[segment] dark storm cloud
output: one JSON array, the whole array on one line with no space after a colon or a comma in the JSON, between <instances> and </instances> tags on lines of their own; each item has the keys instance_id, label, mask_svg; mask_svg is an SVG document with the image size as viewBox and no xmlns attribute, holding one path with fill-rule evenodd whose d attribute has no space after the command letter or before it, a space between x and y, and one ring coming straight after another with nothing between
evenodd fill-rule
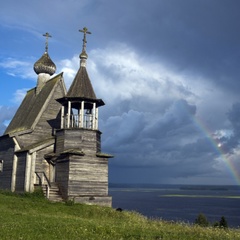
<instances>
[{"instance_id":1,"label":"dark storm cloud","mask_svg":"<svg viewBox=\"0 0 240 240\"><path fill-rule=\"evenodd\" d=\"M172 177L182 177L187 176L191 177L212 172L213 168L212 163L212 159L217 156L210 145L208 138L198 138L195 142L195 138L200 136L194 125L191 117L196 114L196 107L188 104L185 100L180 100L173 103L157 121L153 125L151 122L151 115L130 111L129 113L125 113L121 116L110 118L103 127L104 133L107 137L103 142L104 147L106 150L116 154L116 161L113 161L110 165L114 170L116 166L120 167L120 171L130 171L125 168L136 168L139 170L132 170L139 173L134 177L136 178L142 177L139 174L143 169L154 169L158 169L161 178ZM111 180L116 180L113 175ZM158 115L160 113L151 113Z\"/></svg>"},{"instance_id":2,"label":"dark storm cloud","mask_svg":"<svg viewBox=\"0 0 240 240\"><path fill-rule=\"evenodd\" d=\"M232 107L227 114L229 120L232 126L232 134L227 138L228 137L223 137L218 140L223 144L222 149L224 149L224 151L229 152L231 151L239 145L240 133L240 102L236 103L234 103Z\"/></svg>"},{"instance_id":3,"label":"dark storm cloud","mask_svg":"<svg viewBox=\"0 0 240 240\"><path fill-rule=\"evenodd\" d=\"M181 128L186 126L187 124L192 123L191 116L191 115L195 115L196 111L196 107L194 106L189 105L185 100L179 100L177 101L172 103L172 104L169 109L166 110L164 114L154 125L147 127L146 131L148 135L153 136L160 133L162 137L167 137L168 133L172 131L176 131L180 132ZM186 129L184 129L184 132L186 132Z\"/></svg>"},{"instance_id":4,"label":"dark storm cloud","mask_svg":"<svg viewBox=\"0 0 240 240\"><path fill-rule=\"evenodd\" d=\"M103 37L113 40L128 43L145 57L152 56L166 62L180 71L185 71L192 75L198 74L209 78L226 88L239 91L240 85L237 78L240 74L240 70L239 66L240 60L240 34L239 27L240 17L239 13L240 5L240 1L212 0L195 1L193 0L173 1L128 1L128 3L117 2L112 2L108 4L99 5L96 9L98 13L98 18L101 28L93 30L100 36L101 30L103 36L100 37L100 42ZM113 18L116 19L106 25L106 21ZM104 16L99 13L104 11Z\"/></svg>"},{"instance_id":5,"label":"dark storm cloud","mask_svg":"<svg viewBox=\"0 0 240 240\"><path fill-rule=\"evenodd\" d=\"M133 55L129 47L127 52L114 49L99 51L92 55L95 63L93 81L98 90L98 96L103 96L107 104L100 112L101 119L100 128L103 132L102 145L104 151L114 154L115 158L110 161L110 181L115 182L122 180L119 172L123 173L126 182L130 181L141 182L147 181L162 182L183 179L196 179L205 182L212 178L216 179L214 183L220 178L224 181L222 172L223 166L219 167L219 152L213 144L213 140L194 122L201 110L204 121L208 124L210 118L211 133L230 125L224 125L225 121L229 121L226 115L227 103L225 99L226 94L216 89L212 90L210 86L201 83L188 87L192 80L183 78L163 69L160 65L155 68L151 63L146 64L143 59ZM215 138L221 143L221 139ZM219 124L219 115L221 120Z\"/></svg>"}]
</instances>

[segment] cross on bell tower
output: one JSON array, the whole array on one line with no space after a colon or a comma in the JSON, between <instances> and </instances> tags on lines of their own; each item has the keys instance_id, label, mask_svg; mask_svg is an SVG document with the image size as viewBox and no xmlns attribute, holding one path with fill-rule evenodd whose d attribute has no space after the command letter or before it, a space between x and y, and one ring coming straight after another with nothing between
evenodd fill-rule
<instances>
[{"instance_id":1,"label":"cross on bell tower","mask_svg":"<svg viewBox=\"0 0 240 240\"><path fill-rule=\"evenodd\" d=\"M91 34L91 31L90 33L86 27L85 26L82 30L80 29L79 31L84 33L83 41L83 45L82 52L86 52L86 42L87 44L86 38L86 34Z\"/></svg>"},{"instance_id":2,"label":"cross on bell tower","mask_svg":"<svg viewBox=\"0 0 240 240\"><path fill-rule=\"evenodd\" d=\"M87 53L86 52L86 46L87 42L86 37L87 34L91 34L85 26L83 29L84 30L80 30L78 31L83 32L84 36L83 34L83 42L82 51L79 57L80 57L80 66L85 67L86 67L86 61L88 57Z\"/></svg>"}]
</instances>

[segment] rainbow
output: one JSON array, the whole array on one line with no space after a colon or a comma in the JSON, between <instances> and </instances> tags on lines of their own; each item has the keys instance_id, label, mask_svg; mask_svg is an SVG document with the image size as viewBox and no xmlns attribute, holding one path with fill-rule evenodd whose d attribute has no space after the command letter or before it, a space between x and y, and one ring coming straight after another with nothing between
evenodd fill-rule
<instances>
[{"instance_id":1,"label":"rainbow","mask_svg":"<svg viewBox=\"0 0 240 240\"><path fill-rule=\"evenodd\" d=\"M235 166L234 162L231 158L231 154L227 153L224 153L221 147L214 137L212 136L211 132L200 118L195 116L196 115L191 114L192 116L192 120L194 124L207 138L209 142L221 160L224 162L228 169L235 182L238 184L236 185L240 185L240 175L238 172L236 167Z\"/></svg>"}]
</instances>

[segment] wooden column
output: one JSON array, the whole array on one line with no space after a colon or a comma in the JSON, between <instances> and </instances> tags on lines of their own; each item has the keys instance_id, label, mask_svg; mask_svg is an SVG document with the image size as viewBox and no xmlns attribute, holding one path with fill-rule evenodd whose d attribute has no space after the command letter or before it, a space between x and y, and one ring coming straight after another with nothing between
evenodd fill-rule
<instances>
[{"instance_id":1,"label":"wooden column","mask_svg":"<svg viewBox=\"0 0 240 240\"><path fill-rule=\"evenodd\" d=\"M64 106L62 106L61 109L61 129L65 128L64 127L64 121L65 123L64 119L65 115L64 117Z\"/></svg>"},{"instance_id":2,"label":"wooden column","mask_svg":"<svg viewBox=\"0 0 240 240\"><path fill-rule=\"evenodd\" d=\"M49 181L51 182L55 182L55 166L54 166L51 164L49 164Z\"/></svg>"},{"instance_id":3,"label":"wooden column","mask_svg":"<svg viewBox=\"0 0 240 240\"><path fill-rule=\"evenodd\" d=\"M30 179L31 163L31 155L28 153L27 152L26 158L25 173L25 179L24 190L27 192L29 192Z\"/></svg>"},{"instance_id":4,"label":"wooden column","mask_svg":"<svg viewBox=\"0 0 240 240\"><path fill-rule=\"evenodd\" d=\"M96 128L96 103L93 103L93 107L92 120L92 129L95 130Z\"/></svg>"},{"instance_id":5,"label":"wooden column","mask_svg":"<svg viewBox=\"0 0 240 240\"><path fill-rule=\"evenodd\" d=\"M71 103L72 102L68 101L68 109L67 122L67 128L71 127L70 126L70 122L71 112Z\"/></svg>"},{"instance_id":6,"label":"wooden column","mask_svg":"<svg viewBox=\"0 0 240 240\"><path fill-rule=\"evenodd\" d=\"M95 126L97 131L98 127L98 108L96 108L96 114L95 119L96 117L96 123L95 121L96 124Z\"/></svg>"},{"instance_id":7,"label":"wooden column","mask_svg":"<svg viewBox=\"0 0 240 240\"><path fill-rule=\"evenodd\" d=\"M16 181L16 177L17 167L18 159L16 155L17 154L14 154L13 161L12 177L11 184L11 191L13 192L15 191Z\"/></svg>"},{"instance_id":8,"label":"wooden column","mask_svg":"<svg viewBox=\"0 0 240 240\"><path fill-rule=\"evenodd\" d=\"M11 184L11 191L13 192L15 191L16 181L16 174L17 170L18 158L16 154L14 154L13 161L12 175ZM13 140L15 144L14 151L15 152L20 149L20 147L15 137L13 137Z\"/></svg>"},{"instance_id":9,"label":"wooden column","mask_svg":"<svg viewBox=\"0 0 240 240\"><path fill-rule=\"evenodd\" d=\"M81 104L81 126L79 127L83 128L84 126L84 101L82 101Z\"/></svg>"},{"instance_id":10,"label":"wooden column","mask_svg":"<svg viewBox=\"0 0 240 240\"><path fill-rule=\"evenodd\" d=\"M30 170L30 174L29 187L29 191L32 192L34 191L35 175L35 170L36 156L36 152L37 151L33 152L31 156L33 157L31 157Z\"/></svg>"},{"instance_id":11,"label":"wooden column","mask_svg":"<svg viewBox=\"0 0 240 240\"><path fill-rule=\"evenodd\" d=\"M78 111L78 126L76 127L80 128L81 124L81 108L79 108Z\"/></svg>"}]
</instances>

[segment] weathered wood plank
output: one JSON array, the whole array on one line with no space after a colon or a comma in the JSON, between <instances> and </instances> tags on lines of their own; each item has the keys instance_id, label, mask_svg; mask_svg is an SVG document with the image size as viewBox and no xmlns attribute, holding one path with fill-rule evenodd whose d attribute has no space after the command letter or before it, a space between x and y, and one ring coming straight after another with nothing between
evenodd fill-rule
<instances>
[{"instance_id":1,"label":"weathered wood plank","mask_svg":"<svg viewBox=\"0 0 240 240\"><path fill-rule=\"evenodd\" d=\"M14 145L15 147L14 141L10 138L6 136L0 138L0 157L3 162L3 168L1 172L0 173L0 188L3 189L11 189L12 171L13 160L14 150Z\"/></svg>"}]
</instances>

